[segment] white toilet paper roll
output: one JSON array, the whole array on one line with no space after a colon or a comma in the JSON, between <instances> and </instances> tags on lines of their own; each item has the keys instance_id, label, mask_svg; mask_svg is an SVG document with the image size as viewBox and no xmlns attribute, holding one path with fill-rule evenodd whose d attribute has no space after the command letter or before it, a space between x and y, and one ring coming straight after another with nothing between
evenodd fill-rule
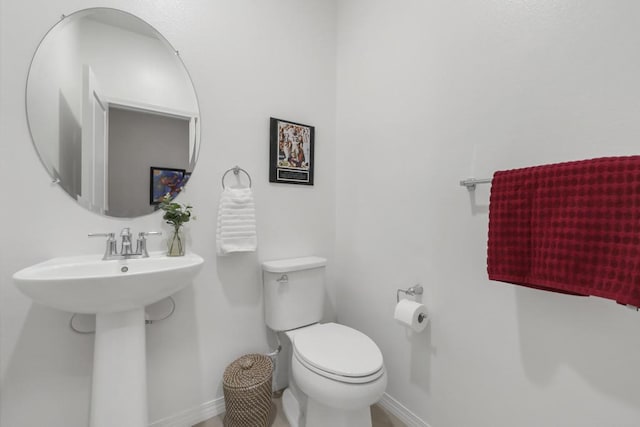
<instances>
[{"instance_id":1,"label":"white toilet paper roll","mask_svg":"<svg viewBox=\"0 0 640 427\"><path fill-rule=\"evenodd\" d=\"M425 329L429 321L426 310L426 308L423 304L405 299L398 303L395 309L394 317L399 323L409 327L416 332L420 332Z\"/></svg>"}]
</instances>

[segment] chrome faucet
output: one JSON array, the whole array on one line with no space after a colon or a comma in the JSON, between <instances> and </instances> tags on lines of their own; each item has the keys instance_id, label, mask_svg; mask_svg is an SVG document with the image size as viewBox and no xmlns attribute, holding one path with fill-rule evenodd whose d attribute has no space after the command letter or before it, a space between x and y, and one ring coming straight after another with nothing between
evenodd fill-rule
<instances>
[{"instance_id":1,"label":"chrome faucet","mask_svg":"<svg viewBox=\"0 0 640 427\"><path fill-rule=\"evenodd\" d=\"M129 256L133 254L131 239L130 227L126 227L121 230L120 234L121 238L121 249L120 253L124 256Z\"/></svg>"},{"instance_id":2,"label":"chrome faucet","mask_svg":"<svg viewBox=\"0 0 640 427\"><path fill-rule=\"evenodd\" d=\"M102 236L107 237L105 252L103 260L137 258L144 258L149 257L147 246L146 236L153 235L160 235L163 233L154 231L148 232L139 232L137 242L135 253L132 249L131 235L130 227L126 227L121 230L121 249L119 254L117 250L117 241L113 232L107 233L91 233L87 235L90 237Z\"/></svg>"}]
</instances>

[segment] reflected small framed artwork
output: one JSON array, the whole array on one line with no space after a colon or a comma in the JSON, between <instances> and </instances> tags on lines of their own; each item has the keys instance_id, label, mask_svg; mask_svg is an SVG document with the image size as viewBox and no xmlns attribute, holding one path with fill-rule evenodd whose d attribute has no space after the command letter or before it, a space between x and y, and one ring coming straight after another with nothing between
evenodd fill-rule
<instances>
[{"instance_id":1,"label":"reflected small framed artwork","mask_svg":"<svg viewBox=\"0 0 640 427\"><path fill-rule=\"evenodd\" d=\"M177 196L183 185L183 180L185 176L185 169L178 169L162 167L151 167L150 169L150 204L156 205L166 200L167 201L171 200Z\"/></svg>"},{"instance_id":2,"label":"reflected small framed artwork","mask_svg":"<svg viewBox=\"0 0 640 427\"><path fill-rule=\"evenodd\" d=\"M314 143L315 127L274 118L270 118L270 157L269 182L309 185L313 185L314 179Z\"/></svg>"}]
</instances>

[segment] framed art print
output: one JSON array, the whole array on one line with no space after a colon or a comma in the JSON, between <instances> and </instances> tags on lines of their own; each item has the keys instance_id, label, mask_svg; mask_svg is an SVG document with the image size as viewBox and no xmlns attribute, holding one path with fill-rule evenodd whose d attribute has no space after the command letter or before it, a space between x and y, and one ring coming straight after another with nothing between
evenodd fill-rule
<instances>
[{"instance_id":1,"label":"framed art print","mask_svg":"<svg viewBox=\"0 0 640 427\"><path fill-rule=\"evenodd\" d=\"M150 204L155 205L159 204L165 200L169 201L176 197L182 188L185 171L184 169L178 169L162 167L152 167L150 169Z\"/></svg>"},{"instance_id":2,"label":"framed art print","mask_svg":"<svg viewBox=\"0 0 640 427\"><path fill-rule=\"evenodd\" d=\"M309 185L313 185L314 175L314 139L315 127L275 118L270 118L270 155L269 182Z\"/></svg>"}]
</instances>

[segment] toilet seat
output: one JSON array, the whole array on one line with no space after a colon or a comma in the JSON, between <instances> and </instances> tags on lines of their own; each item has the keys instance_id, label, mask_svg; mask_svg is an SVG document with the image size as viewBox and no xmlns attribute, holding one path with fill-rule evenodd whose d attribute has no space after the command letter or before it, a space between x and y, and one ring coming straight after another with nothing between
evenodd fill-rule
<instances>
[{"instance_id":1,"label":"toilet seat","mask_svg":"<svg viewBox=\"0 0 640 427\"><path fill-rule=\"evenodd\" d=\"M318 324L298 330L292 338L294 355L303 366L324 377L346 383L359 384L374 381L384 374L382 354L376 344L367 336L361 332L346 326L333 323Z\"/></svg>"}]
</instances>

